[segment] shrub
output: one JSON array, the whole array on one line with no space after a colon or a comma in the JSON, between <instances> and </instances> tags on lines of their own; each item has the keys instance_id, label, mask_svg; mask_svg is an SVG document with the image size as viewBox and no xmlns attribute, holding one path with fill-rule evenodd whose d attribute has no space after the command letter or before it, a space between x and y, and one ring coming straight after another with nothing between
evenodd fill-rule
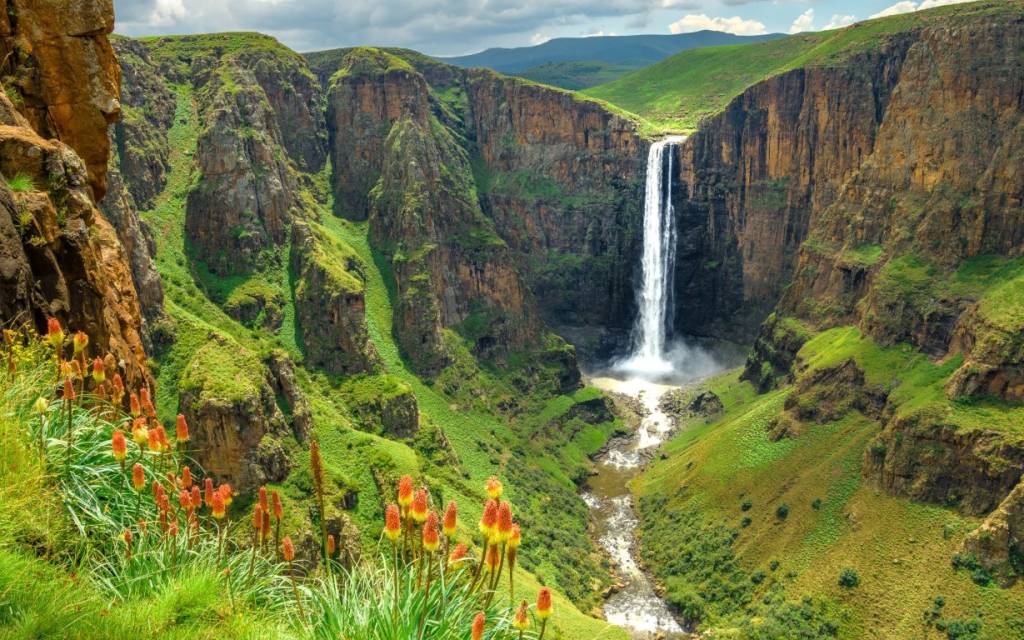
<instances>
[{"instance_id":1,"label":"shrub","mask_svg":"<svg viewBox=\"0 0 1024 640\"><path fill-rule=\"evenodd\" d=\"M750 510L752 507L752 503L749 501L744 501L741 505L741 511L745 512Z\"/></svg>"},{"instance_id":2,"label":"shrub","mask_svg":"<svg viewBox=\"0 0 1024 640\"><path fill-rule=\"evenodd\" d=\"M19 173L7 180L8 188L17 193L22 193L37 190L34 181L31 176L23 173Z\"/></svg>"},{"instance_id":3,"label":"shrub","mask_svg":"<svg viewBox=\"0 0 1024 640\"><path fill-rule=\"evenodd\" d=\"M785 520L788 516L789 508L787 504L783 503L778 507L776 511L776 515L779 520Z\"/></svg>"},{"instance_id":4,"label":"shrub","mask_svg":"<svg viewBox=\"0 0 1024 640\"><path fill-rule=\"evenodd\" d=\"M812 508L816 511L820 510L822 505L822 501L820 498L816 498L811 504Z\"/></svg>"},{"instance_id":5,"label":"shrub","mask_svg":"<svg viewBox=\"0 0 1024 640\"><path fill-rule=\"evenodd\" d=\"M860 581L858 573L851 568L846 568L841 571L838 581L839 586L849 589L857 587Z\"/></svg>"},{"instance_id":6,"label":"shrub","mask_svg":"<svg viewBox=\"0 0 1024 640\"><path fill-rule=\"evenodd\" d=\"M739 525L743 528L749 527L752 522L751 518L749 517L744 517Z\"/></svg>"}]
</instances>

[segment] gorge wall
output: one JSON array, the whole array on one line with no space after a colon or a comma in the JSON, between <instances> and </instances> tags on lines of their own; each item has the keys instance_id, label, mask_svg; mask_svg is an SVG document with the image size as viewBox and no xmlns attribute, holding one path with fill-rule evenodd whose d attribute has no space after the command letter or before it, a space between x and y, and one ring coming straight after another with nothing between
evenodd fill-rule
<instances>
[{"instance_id":1,"label":"gorge wall","mask_svg":"<svg viewBox=\"0 0 1024 640\"><path fill-rule=\"evenodd\" d=\"M144 350L141 311L124 245L139 241L129 224L115 229L95 206L107 191L107 169L110 150L106 127L120 116L120 73L108 36L114 25L112 2L66 4L43 0L10 0L0 3L0 79L6 91L0 98L0 170L6 182L0 189L0 321L6 326L32 325L45 330L47 317L57 317L66 327L87 332L97 353L112 352L132 385L151 383Z\"/></svg>"}]
</instances>

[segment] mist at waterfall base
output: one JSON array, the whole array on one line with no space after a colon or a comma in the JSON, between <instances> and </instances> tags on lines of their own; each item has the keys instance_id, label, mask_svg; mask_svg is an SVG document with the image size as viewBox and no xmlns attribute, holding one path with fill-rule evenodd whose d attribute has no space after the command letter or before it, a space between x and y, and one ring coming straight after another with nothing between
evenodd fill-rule
<instances>
[{"instance_id":1,"label":"mist at waterfall base","mask_svg":"<svg viewBox=\"0 0 1024 640\"><path fill-rule=\"evenodd\" d=\"M718 343L708 340L679 338L666 343L665 351L654 357L634 353L615 359L599 373L606 375L631 379L636 378L652 382L673 385L684 385L703 380L742 363L744 352L740 347L726 343Z\"/></svg>"}]
</instances>

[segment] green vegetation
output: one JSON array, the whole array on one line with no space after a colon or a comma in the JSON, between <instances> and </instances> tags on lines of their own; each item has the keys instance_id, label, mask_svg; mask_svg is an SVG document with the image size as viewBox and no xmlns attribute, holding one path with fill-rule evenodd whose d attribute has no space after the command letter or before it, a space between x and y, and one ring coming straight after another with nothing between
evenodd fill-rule
<instances>
[{"instance_id":1,"label":"green vegetation","mask_svg":"<svg viewBox=\"0 0 1024 640\"><path fill-rule=\"evenodd\" d=\"M540 83L572 90L579 90L610 82L637 68L633 65L611 63L596 61L572 61L570 62L554 62L530 67L514 74L517 76Z\"/></svg>"},{"instance_id":2,"label":"green vegetation","mask_svg":"<svg viewBox=\"0 0 1024 640\"><path fill-rule=\"evenodd\" d=\"M28 192L36 190L36 186L32 177L23 173L18 173L7 180L7 185L13 192L18 193Z\"/></svg>"},{"instance_id":3,"label":"green vegetation","mask_svg":"<svg viewBox=\"0 0 1024 640\"><path fill-rule=\"evenodd\" d=\"M1020 0L1008 2L977 2L943 7L861 22L843 29L795 35L777 40L746 45L732 45L688 50L608 83L585 90L585 94L601 99L645 118L657 129L665 131L694 131L704 118L721 112L730 101L752 85L768 77L801 67L841 65L857 54L878 48L889 36L943 20L953 25L992 14L1012 15L1022 10Z\"/></svg>"}]
</instances>

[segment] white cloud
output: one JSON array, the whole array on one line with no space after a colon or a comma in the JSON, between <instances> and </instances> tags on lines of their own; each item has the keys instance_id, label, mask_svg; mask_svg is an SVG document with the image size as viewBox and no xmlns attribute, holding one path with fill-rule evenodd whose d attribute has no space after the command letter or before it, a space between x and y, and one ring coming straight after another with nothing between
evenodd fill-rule
<instances>
[{"instance_id":1,"label":"white cloud","mask_svg":"<svg viewBox=\"0 0 1024 640\"><path fill-rule=\"evenodd\" d=\"M823 28L823 30L831 30L847 26L854 23L857 18L853 15L844 15L834 14L829 21Z\"/></svg>"},{"instance_id":2,"label":"white cloud","mask_svg":"<svg viewBox=\"0 0 1024 640\"><path fill-rule=\"evenodd\" d=\"M877 13L870 16L870 18L876 18L890 16L938 7L969 2L974 0L923 0L920 4L916 3L911 0L902 0Z\"/></svg>"},{"instance_id":3,"label":"white cloud","mask_svg":"<svg viewBox=\"0 0 1024 640\"><path fill-rule=\"evenodd\" d=\"M808 9L794 20L789 29L789 33L793 34L801 32L810 31L814 29L814 9Z\"/></svg>"},{"instance_id":4,"label":"white cloud","mask_svg":"<svg viewBox=\"0 0 1024 640\"><path fill-rule=\"evenodd\" d=\"M767 33L765 25L759 21L744 19L738 16L730 17L709 17L703 14L689 14L669 25L670 32L674 34L691 32L703 30L711 30L732 33L738 35L759 35Z\"/></svg>"},{"instance_id":5,"label":"white cloud","mask_svg":"<svg viewBox=\"0 0 1024 640\"><path fill-rule=\"evenodd\" d=\"M544 43L550 40L551 38L544 34L538 32L533 34L530 40L532 45L539 45Z\"/></svg>"},{"instance_id":6,"label":"white cloud","mask_svg":"<svg viewBox=\"0 0 1024 640\"><path fill-rule=\"evenodd\" d=\"M155 27L168 26L173 24L184 17L186 13L185 7L182 0L156 0L148 20L149 25Z\"/></svg>"}]
</instances>

